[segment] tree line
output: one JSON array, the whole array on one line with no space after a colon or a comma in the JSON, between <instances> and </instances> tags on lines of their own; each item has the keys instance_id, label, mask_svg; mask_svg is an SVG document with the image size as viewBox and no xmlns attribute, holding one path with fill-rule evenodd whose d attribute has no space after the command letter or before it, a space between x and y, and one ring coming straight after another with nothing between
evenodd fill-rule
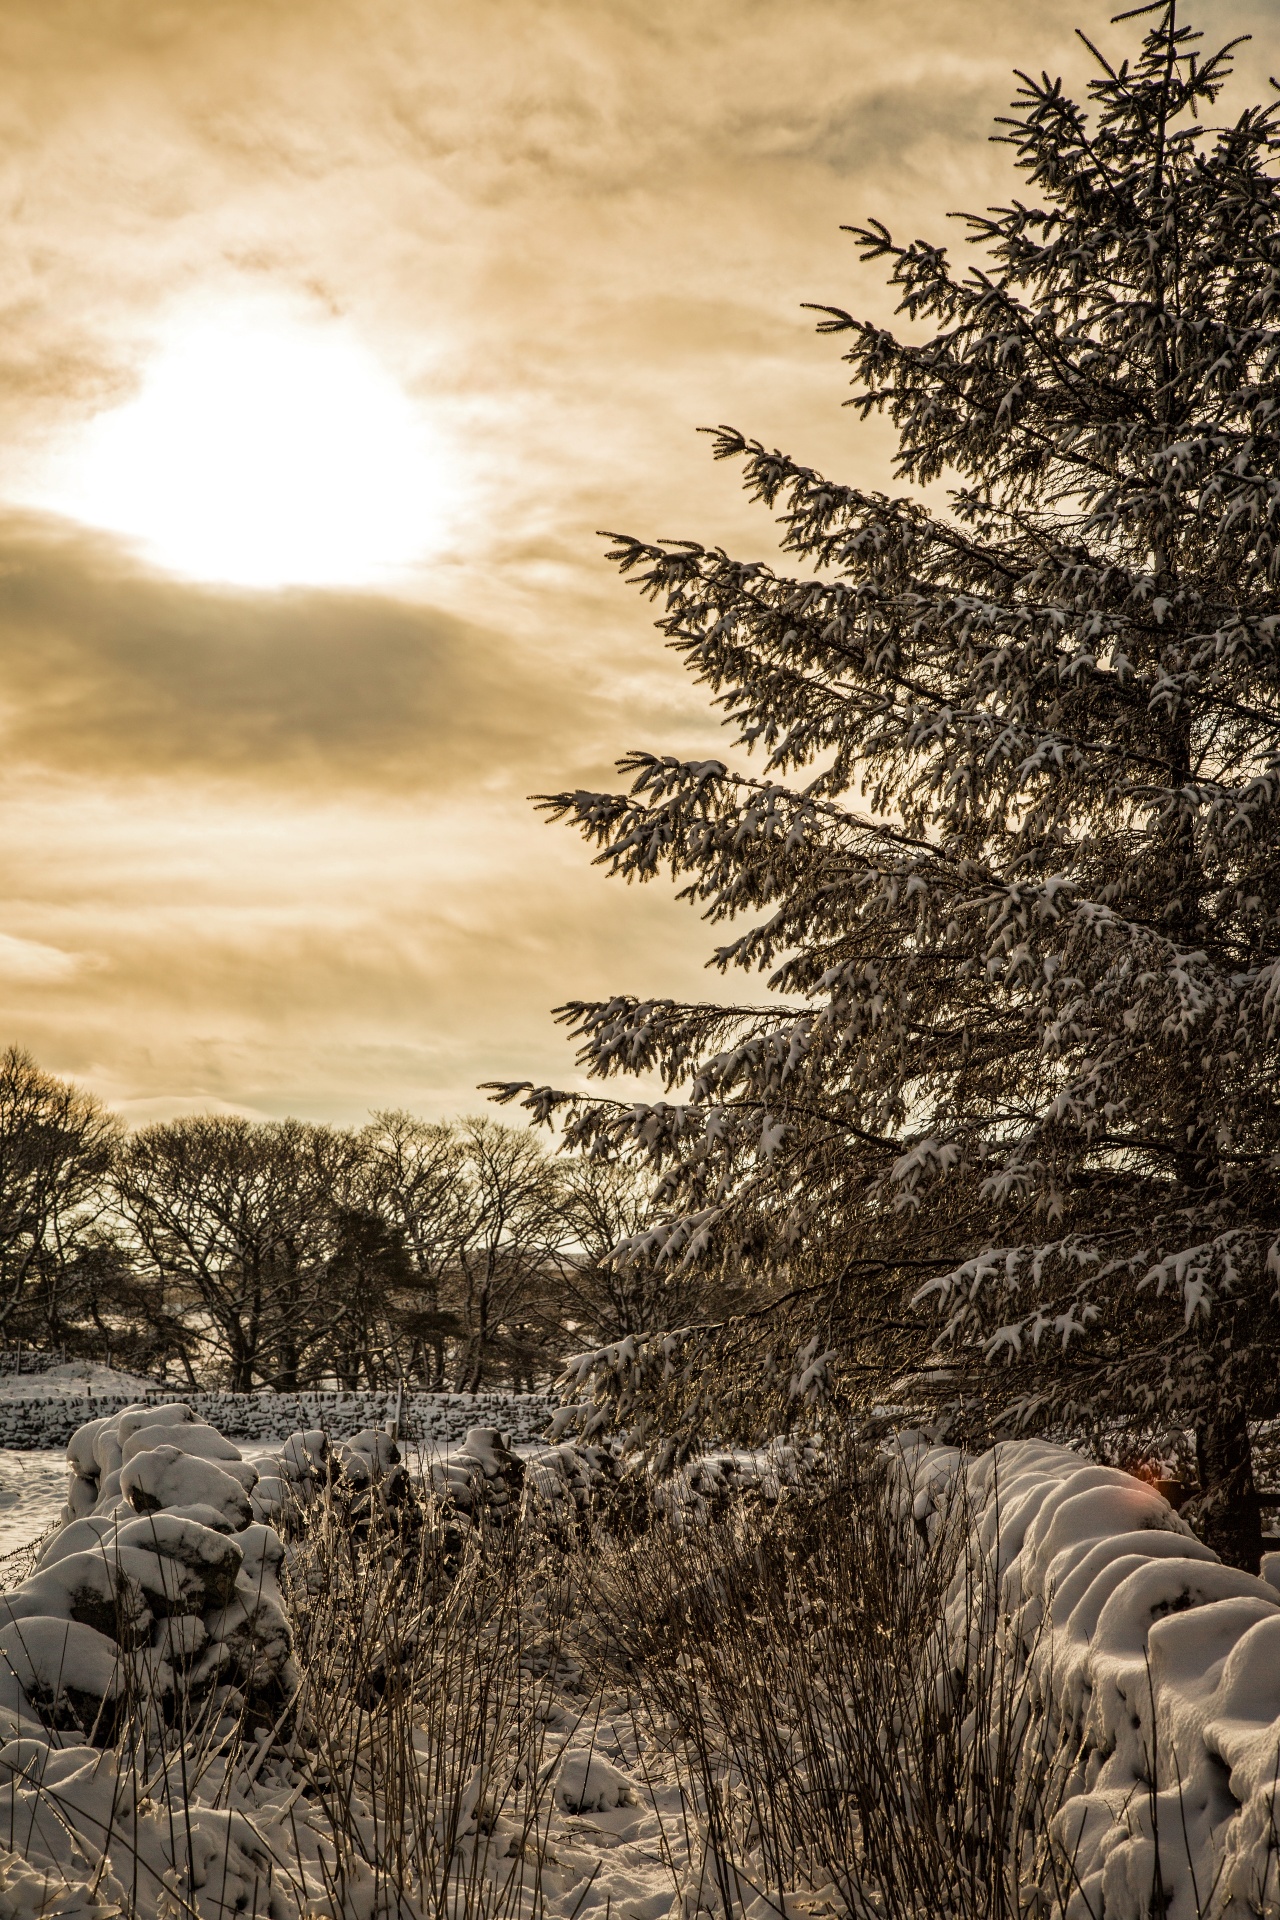
<instances>
[{"instance_id":1,"label":"tree line","mask_svg":"<svg viewBox=\"0 0 1280 1920\"><path fill-rule=\"evenodd\" d=\"M128 1130L90 1093L41 1069L28 1054L11 1047L0 1059L0 1342L48 1348L233 1390L412 1385L435 1389L534 1388L548 1379L567 1350L643 1330L689 1304L640 1268L614 1269L605 1262L611 1247L640 1228L650 1207L650 1182L633 1168L550 1155L531 1132L483 1117L431 1122L403 1112L380 1112L361 1128L203 1113Z\"/></svg>"}]
</instances>

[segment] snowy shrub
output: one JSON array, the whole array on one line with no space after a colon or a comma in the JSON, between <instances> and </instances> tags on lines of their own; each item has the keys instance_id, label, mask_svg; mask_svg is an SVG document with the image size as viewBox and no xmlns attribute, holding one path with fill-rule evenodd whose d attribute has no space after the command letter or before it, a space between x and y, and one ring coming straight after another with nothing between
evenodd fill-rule
<instances>
[{"instance_id":1,"label":"snowy shrub","mask_svg":"<svg viewBox=\"0 0 1280 1920\"><path fill-rule=\"evenodd\" d=\"M632 1804L633 1784L630 1778L591 1748L570 1749L555 1766L554 1791L557 1802L569 1813L587 1813L595 1811L610 1811Z\"/></svg>"},{"instance_id":2,"label":"snowy shrub","mask_svg":"<svg viewBox=\"0 0 1280 1920\"><path fill-rule=\"evenodd\" d=\"M688 1773L721 1913L749 1913L757 1901L833 1900L837 1911L894 1916L1020 1914L1019 1880L1048 1824L1038 1779L1020 1764L1027 1686L1004 1690L994 1657L998 1626L995 1609L966 1550L968 1516L953 1497L927 1541L893 1499L883 1465L853 1458L825 1480L770 1508L737 1508L727 1520L691 1527L659 1526L644 1538L602 1548L589 1576L594 1605L639 1718L665 1728ZM942 1627L952 1582L975 1574L972 1602L979 1631L958 1670Z\"/></svg>"}]
</instances>

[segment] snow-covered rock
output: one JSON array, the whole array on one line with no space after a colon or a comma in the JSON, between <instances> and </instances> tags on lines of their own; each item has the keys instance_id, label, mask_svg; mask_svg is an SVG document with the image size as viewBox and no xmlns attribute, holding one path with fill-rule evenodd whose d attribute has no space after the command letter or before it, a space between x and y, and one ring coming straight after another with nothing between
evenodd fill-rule
<instances>
[{"instance_id":1,"label":"snow-covered rock","mask_svg":"<svg viewBox=\"0 0 1280 1920\"><path fill-rule=\"evenodd\" d=\"M469 1428L461 1447L429 1462L427 1475L432 1490L450 1509L470 1520L478 1520L482 1515L495 1522L517 1517L526 1471L524 1461L514 1454L502 1433L494 1427Z\"/></svg>"},{"instance_id":2,"label":"snow-covered rock","mask_svg":"<svg viewBox=\"0 0 1280 1920\"><path fill-rule=\"evenodd\" d=\"M277 1451L260 1457L251 1502L254 1519L288 1526L323 1490L328 1490L344 1525L357 1536L364 1537L376 1511L400 1530L416 1525L420 1507L398 1446L384 1431L366 1427L332 1448L323 1430L299 1431Z\"/></svg>"},{"instance_id":3,"label":"snow-covered rock","mask_svg":"<svg viewBox=\"0 0 1280 1920\"><path fill-rule=\"evenodd\" d=\"M54 1729L73 1730L102 1739L114 1730L113 1708L125 1685L121 1649L112 1639L89 1626L64 1618L36 1615L0 1625L0 1704L19 1717L42 1721Z\"/></svg>"},{"instance_id":4,"label":"snow-covered rock","mask_svg":"<svg viewBox=\"0 0 1280 1920\"><path fill-rule=\"evenodd\" d=\"M133 1646L149 1632L154 1616L139 1583L122 1563L119 1555L103 1551L100 1542L97 1548L70 1554L38 1571L0 1599L0 1624L41 1616L80 1622L126 1646Z\"/></svg>"},{"instance_id":5,"label":"snow-covered rock","mask_svg":"<svg viewBox=\"0 0 1280 1920\"><path fill-rule=\"evenodd\" d=\"M116 1536L120 1549L144 1549L169 1562L175 1562L197 1579L204 1608L226 1603L245 1561L249 1544L262 1529L251 1524L232 1539L184 1515L161 1510L142 1515L121 1525Z\"/></svg>"},{"instance_id":6,"label":"snow-covered rock","mask_svg":"<svg viewBox=\"0 0 1280 1920\"><path fill-rule=\"evenodd\" d=\"M120 1491L138 1514L167 1509L193 1510L207 1506L224 1523L221 1530L234 1532L251 1521L250 1491L241 1480L210 1459L185 1452L181 1438L132 1455L120 1472ZM257 1470L250 1469L256 1485Z\"/></svg>"}]
</instances>

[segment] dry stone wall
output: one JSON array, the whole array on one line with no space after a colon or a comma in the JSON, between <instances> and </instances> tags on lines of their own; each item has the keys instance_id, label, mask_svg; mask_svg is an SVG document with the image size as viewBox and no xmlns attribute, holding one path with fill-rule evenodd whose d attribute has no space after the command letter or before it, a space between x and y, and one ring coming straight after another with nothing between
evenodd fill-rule
<instances>
[{"instance_id":1,"label":"dry stone wall","mask_svg":"<svg viewBox=\"0 0 1280 1920\"><path fill-rule=\"evenodd\" d=\"M322 1428L335 1438L347 1438L366 1429L385 1426L398 1410L396 1392L308 1393L304 1394L196 1392L180 1396L196 1415L233 1440L271 1441L298 1430ZM471 1428L498 1426L514 1444L532 1441L543 1433L559 1402L541 1394L483 1393L469 1394L406 1392L400 1408L401 1431L406 1438L442 1445L460 1443ZM106 1396L0 1400L0 1446L21 1449L51 1448L65 1446L77 1429L91 1419L113 1416L138 1403L134 1397ZM173 1388L157 1388L146 1401L160 1405L175 1399Z\"/></svg>"}]
</instances>

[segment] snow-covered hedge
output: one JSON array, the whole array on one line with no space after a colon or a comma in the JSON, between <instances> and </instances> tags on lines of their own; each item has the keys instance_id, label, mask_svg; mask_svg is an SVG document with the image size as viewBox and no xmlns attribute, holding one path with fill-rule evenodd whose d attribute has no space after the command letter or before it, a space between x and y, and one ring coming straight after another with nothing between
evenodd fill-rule
<instances>
[{"instance_id":1,"label":"snow-covered hedge","mask_svg":"<svg viewBox=\"0 0 1280 1920\"><path fill-rule=\"evenodd\" d=\"M1000 1617L1010 1685L1022 1681L1033 1719L1023 1753L1053 1777L1052 1873L1067 1920L1146 1920L1158 1907L1172 1920L1195 1920L1206 1914L1275 1915L1280 1896L1280 1593L1272 1582L1221 1564L1157 1492L1120 1470L1087 1463L1070 1449L1035 1441L1007 1443L974 1458L905 1438L895 1448L893 1483L925 1540L961 1517L971 1532L948 1598L946 1632L957 1670L975 1645L975 1608L993 1607ZM1280 1556L1267 1555L1263 1574L1276 1574Z\"/></svg>"},{"instance_id":2,"label":"snow-covered hedge","mask_svg":"<svg viewBox=\"0 0 1280 1920\"><path fill-rule=\"evenodd\" d=\"M181 1395L196 1415L233 1440L275 1440L299 1430L322 1428L335 1438L347 1438L369 1428L383 1427L396 1413L396 1392L304 1393L303 1394L195 1392ZM535 1439L543 1432L559 1402L539 1394L486 1393L468 1394L406 1392L401 1409L401 1430L407 1437L440 1444L461 1442L469 1429L484 1426L499 1426L514 1444ZM79 1427L90 1419L114 1415L139 1402L139 1395L0 1400L0 1446L38 1450L65 1445ZM158 1388L144 1399L159 1405L174 1399L173 1388Z\"/></svg>"}]
</instances>

